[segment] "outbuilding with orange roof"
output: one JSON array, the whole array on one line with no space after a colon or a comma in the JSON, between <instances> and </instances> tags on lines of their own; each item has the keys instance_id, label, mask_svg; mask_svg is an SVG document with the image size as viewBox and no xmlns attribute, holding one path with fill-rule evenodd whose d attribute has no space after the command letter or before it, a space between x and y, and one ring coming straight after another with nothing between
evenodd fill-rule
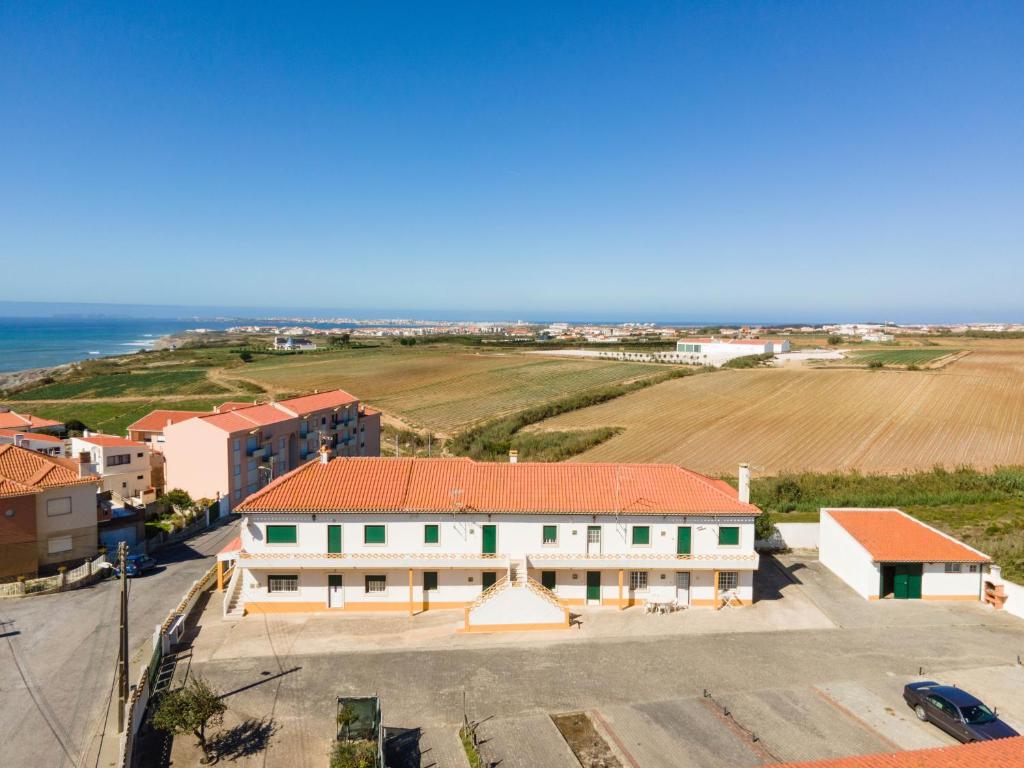
<instances>
[{"instance_id":1,"label":"outbuilding with orange roof","mask_svg":"<svg viewBox=\"0 0 1024 768\"><path fill-rule=\"evenodd\" d=\"M897 509L822 509L820 519L819 560L865 599L981 600L984 571L991 561L987 555Z\"/></svg>"}]
</instances>

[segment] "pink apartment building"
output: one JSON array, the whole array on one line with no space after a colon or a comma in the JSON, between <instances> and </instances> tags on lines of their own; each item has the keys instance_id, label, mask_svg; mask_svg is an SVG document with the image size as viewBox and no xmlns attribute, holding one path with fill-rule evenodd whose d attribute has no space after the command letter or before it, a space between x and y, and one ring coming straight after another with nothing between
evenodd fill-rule
<instances>
[{"instance_id":1,"label":"pink apartment building","mask_svg":"<svg viewBox=\"0 0 1024 768\"><path fill-rule=\"evenodd\" d=\"M182 488L194 498L221 498L226 500L222 510L234 508L240 501L272 480L316 457L322 444L335 456L380 456L380 412L361 405L356 397L339 389L269 403L227 403L210 413L188 417L164 425L160 431L164 468L164 488Z\"/></svg>"}]
</instances>

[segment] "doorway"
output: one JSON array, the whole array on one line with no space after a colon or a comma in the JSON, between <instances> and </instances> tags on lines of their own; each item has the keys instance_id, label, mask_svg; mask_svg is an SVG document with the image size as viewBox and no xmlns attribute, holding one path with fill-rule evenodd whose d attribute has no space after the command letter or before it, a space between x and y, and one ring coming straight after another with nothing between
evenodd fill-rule
<instances>
[{"instance_id":1,"label":"doorway","mask_svg":"<svg viewBox=\"0 0 1024 768\"><path fill-rule=\"evenodd\" d=\"M497 571L486 571L482 573L482 591L485 591L496 583L497 577Z\"/></svg>"},{"instance_id":2,"label":"doorway","mask_svg":"<svg viewBox=\"0 0 1024 768\"><path fill-rule=\"evenodd\" d=\"M589 605L600 605L601 597L600 591L601 585L601 575L600 571L588 571L586 577L586 603Z\"/></svg>"},{"instance_id":3,"label":"doorway","mask_svg":"<svg viewBox=\"0 0 1024 768\"><path fill-rule=\"evenodd\" d=\"M601 526L587 526L587 554L592 556L601 554Z\"/></svg>"},{"instance_id":4,"label":"doorway","mask_svg":"<svg viewBox=\"0 0 1024 768\"><path fill-rule=\"evenodd\" d=\"M922 593L923 563L900 563L881 566L881 590L880 594L882 598L891 597L895 599L921 599Z\"/></svg>"},{"instance_id":5,"label":"doorway","mask_svg":"<svg viewBox=\"0 0 1024 768\"><path fill-rule=\"evenodd\" d=\"M690 572L676 572L676 601L678 605L689 606L690 578Z\"/></svg>"},{"instance_id":6,"label":"doorway","mask_svg":"<svg viewBox=\"0 0 1024 768\"><path fill-rule=\"evenodd\" d=\"M330 574L328 577L328 608L344 608L343 577L339 574Z\"/></svg>"}]
</instances>

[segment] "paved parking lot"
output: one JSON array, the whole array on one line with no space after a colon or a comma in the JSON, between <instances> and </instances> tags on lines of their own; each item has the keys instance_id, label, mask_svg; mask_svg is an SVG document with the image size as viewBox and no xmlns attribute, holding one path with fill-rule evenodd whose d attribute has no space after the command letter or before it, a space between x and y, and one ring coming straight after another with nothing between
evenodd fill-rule
<instances>
[{"instance_id":1,"label":"paved parking lot","mask_svg":"<svg viewBox=\"0 0 1024 768\"><path fill-rule=\"evenodd\" d=\"M453 633L458 615L437 613L415 617L262 615L231 624L222 622L214 599L195 642L188 668L228 694L227 729L263 721L272 733L263 749L237 757L236 765L321 766L331 743L334 696L379 694L386 725L406 730L415 747L405 765L466 768L456 733L465 711L471 719L486 719L480 730L489 756L504 768L569 767L577 764L547 715L587 710L615 744L626 768L747 766L953 743L933 726L919 723L900 698L903 684L919 675L962 685L994 704L1011 724L1024 725L1024 670L1015 661L1024 650L1024 623L974 604L865 602L812 560L785 558L777 565L766 559L767 596L752 608L651 618L638 611L584 616L584 628L565 632L469 637ZM173 750L174 764L189 764L195 755L186 740L177 739ZM764 620L759 632L751 617Z\"/></svg>"}]
</instances>

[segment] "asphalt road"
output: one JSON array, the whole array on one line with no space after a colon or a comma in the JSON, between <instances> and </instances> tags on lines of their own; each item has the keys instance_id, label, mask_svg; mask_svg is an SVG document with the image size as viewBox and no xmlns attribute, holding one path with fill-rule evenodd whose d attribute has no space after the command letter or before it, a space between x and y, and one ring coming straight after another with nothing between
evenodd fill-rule
<instances>
[{"instance_id":1,"label":"asphalt road","mask_svg":"<svg viewBox=\"0 0 1024 768\"><path fill-rule=\"evenodd\" d=\"M108 580L83 589L46 596L0 600L0 765L16 767L91 768L108 763L99 756L110 754L110 736L104 736L104 722L113 688L117 655L118 582ZM230 523L157 553L158 571L130 581L129 606L129 635L132 680L151 652L151 635L188 588L213 564L215 554L237 534L237 525Z\"/></svg>"}]
</instances>

